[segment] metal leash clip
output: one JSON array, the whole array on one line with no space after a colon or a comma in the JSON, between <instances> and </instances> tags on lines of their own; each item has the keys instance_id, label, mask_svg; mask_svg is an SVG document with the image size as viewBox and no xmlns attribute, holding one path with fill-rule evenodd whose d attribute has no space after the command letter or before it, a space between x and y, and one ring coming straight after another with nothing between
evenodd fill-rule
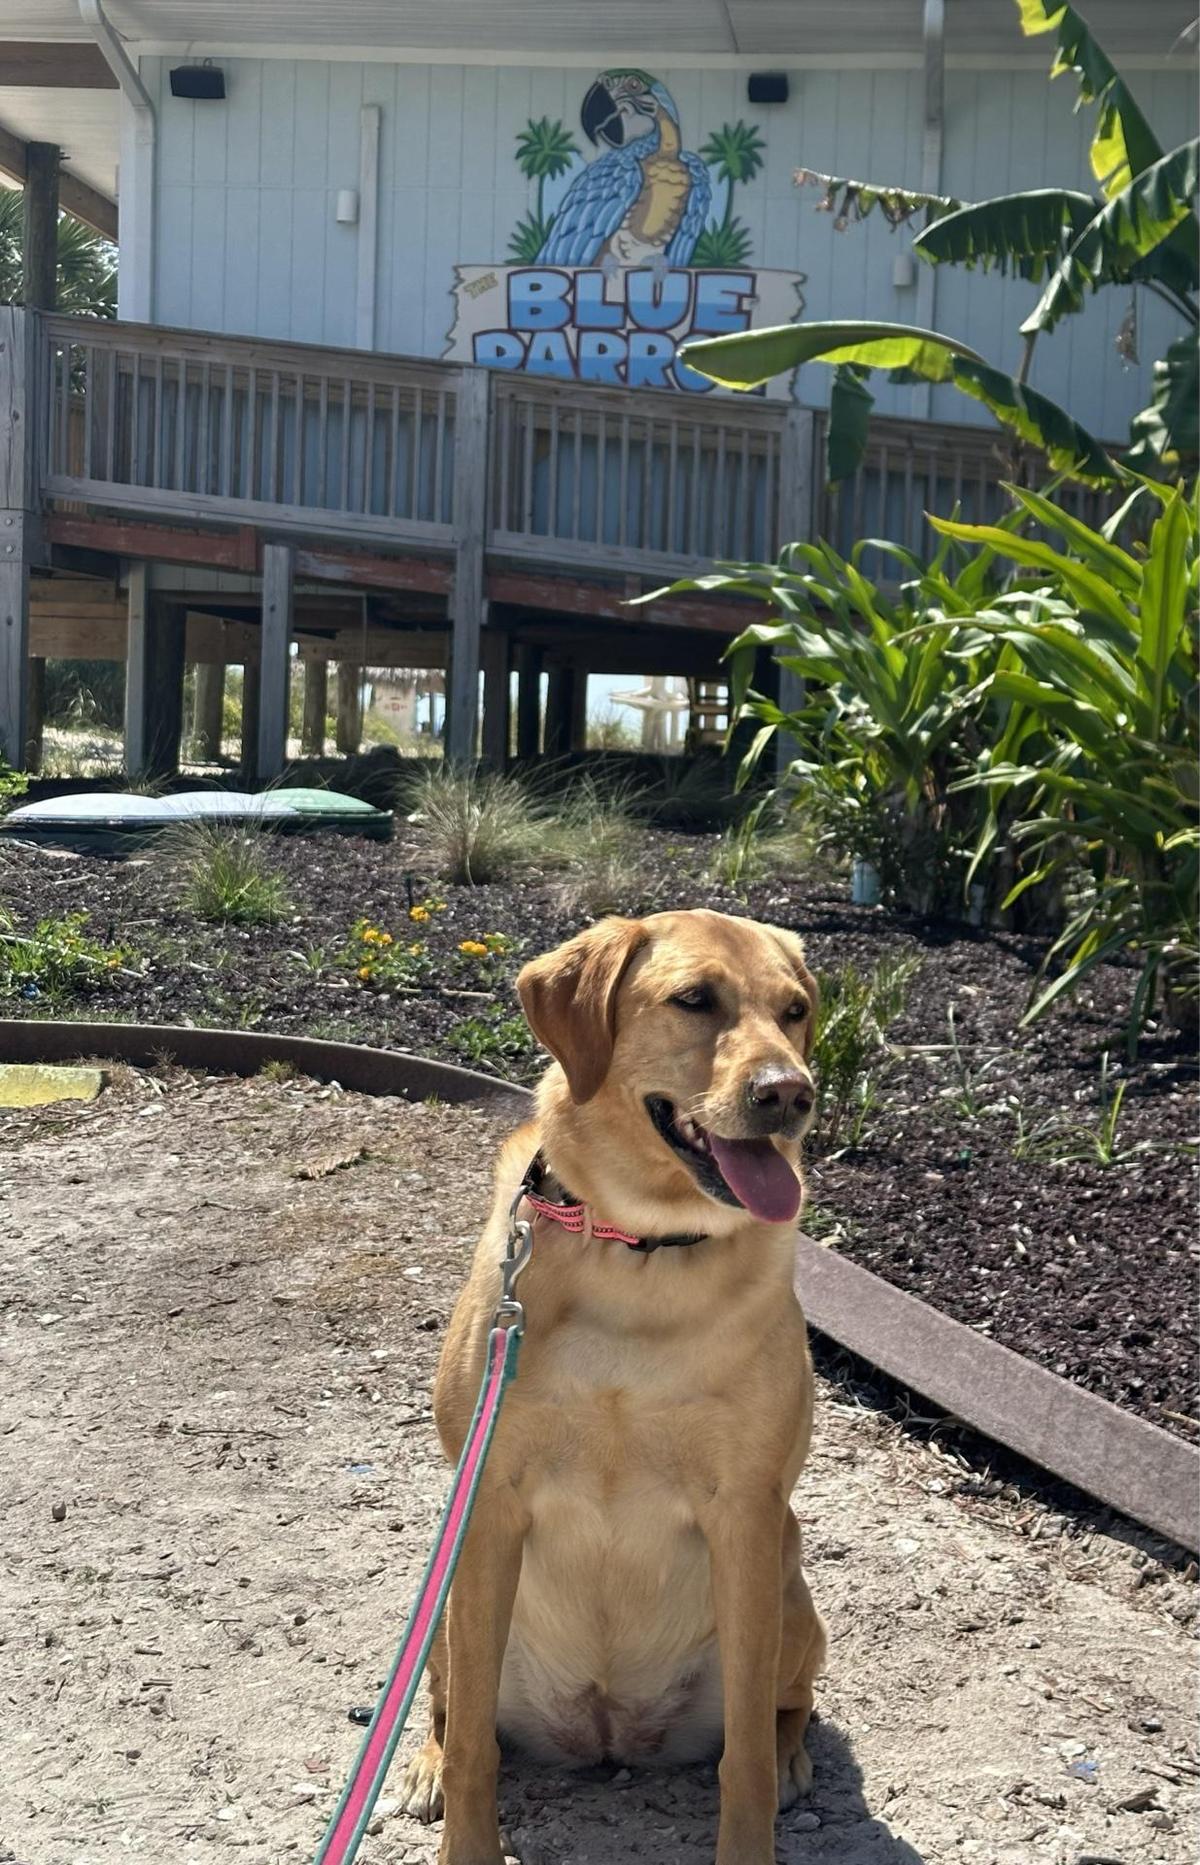
<instances>
[{"instance_id":1,"label":"metal leash clip","mask_svg":"<svg viewBox=\"0 0 1200 1865\"><path fill-rule=\"evenodd\" d=\"M530 1260L533 1247L533 1233L531 1224L526 1220L518 1218L517 1213L525 1194L525 1189L523 1184L518 1190L510 1209L509 1226L506 1252L501 1261L502 1295L493 1316L492 1327L515 1327L523 1332L525 1317L524 1307L515 1297L513 1292L517 1280Z\"/></svg>"}]
</instances>

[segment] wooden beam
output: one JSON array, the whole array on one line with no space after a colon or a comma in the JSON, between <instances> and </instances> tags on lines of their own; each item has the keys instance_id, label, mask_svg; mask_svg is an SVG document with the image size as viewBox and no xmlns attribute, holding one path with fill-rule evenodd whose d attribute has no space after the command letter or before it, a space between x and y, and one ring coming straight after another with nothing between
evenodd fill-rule
<instances>
[{"instance_id":1,"label":"wooden beam","mask_svg":"<svg viewBox=\"0 0 1200 1865\"><path fill-rule=\"evenodd\" d=\"M484 565L487 516L487 466L489 451L489 371L469 366L460 372L455 415L454 515L456 545L452 607L451 669L447 702L445 756L450 760L467 765L475 759L479 709L480 639L484 616Z\"/></svg>"},{"instance_id":2,"label":"wooden beam","mask_svg":"<svg viewBox=\"0 0 1200 1865\"><path fill-rule=\"evenodd\" d=\"M57 251L60 149L57 144L35 141L26 144L26 173L23 202L22 295L26 306L43 310L54 310L57 298Z\"/></svg>"},{"instance_id":3,"label":"wooden beam","mask_svg":"<svg viewBox=\"0 0 1200 1865\"><path fill-rule=\"evenodd\" d=\"M326 725L328 706L328 664L327 660L309 659L304 666L303 681L303 709L301 743L301 755L319 758L324 756Z\"/></svg>"},{"instance_id":4,"label":"wooden beam","mask_svg":"<svg viewBox=\"0 0 1200 1865\"><path fill-rule=\"evenodd\" d=\"M288 544L269 543L264 548L262 605L261 678L257 751L257 777L260 784L277 779L286 764L288 725L289 662L292 616L294 553Z\"/></svg>"},{"instance_id":5,"label":"wooden beam","mask_svg":"<svg viewBox=\"0 0 1200 1865\"><path fill-rule=\"evenodd\" d=\"M36 374L33 316L18 306L0 306L0 754L15 770L23 767L27 737L27 672L31 562L39 547L34 465L36 424L32 399Z\"/></svg>"},{"instance_id":6,"label":"wooden beam","mask_svg":"<svg viewBox=\"0 0 1200 1865\"><path fill-rule=\"evenodd\" d=\"M502 629L490 628L483 631L481 646L484 684L483 717L481 749L484 762L493 770L503 770L508 761L510 716L510 637Z\"/></svg>"},{"instance_id":7,"label":"wooden beam","mask_svg":"<svg viewBox=\"0 0 1200 1865\"><path fill-rule=\"evenodd\" d=\"M725 601L695 597L664 598L646 606L629 607L620 590L565 575L537 574L514 570L493 570L485 577L485 592L489 600L505 603L524 610L540 610L564 616L580 616L649 630L655 627L697 629L731 636L741 632L758 614L759 605L733 599Z\"/></svg>"},{"instance_id":8,"label":"wooden beam","mask_svg":"<svg viewBox=\"0 0 1200 1865\"><path fill-rule=\"evenodd\" d=\"M336 743L338 754L345 756L354 755L360 748L363 725L363 666L344 660L338 663L337 680Z\"/></svg>"},{"instance_id":9,"label":"wooden beam","mask_svg":"<svg viewBox=\"0 0 1200 1865\"><path fill-rule=\"evenodd\" d=\"M116 615L105 614L94 619L83 620L76 616L60 616L52 611L33 610L30 621L29 648L31 656L47 659L86 659L124 661L126 657L126 609L123 603Z\"/></svg>"},{"instance_id":10,"label":"wooden beam","mask_svg":"<svg viewBox=\"0 0 1200 1865\"><path fill-rule=\"evenodd\" d=\"M59 204L63 209L106 238L114 242L118 240L118 211L115 203L66 169L59 169ZM26 179L27 143L0 126L0 172L24 185Z\"/></svg>"},{"instance_id":11,"label":"wooden beam","mask_svg":"<svg viewBox=\"0 0 1200 1865\"><path fill-rule=\"evenodd\" d=\"M4 87L66 89L117 90L119 84L94 41L7 41L3 43L0 67Z\"/></svg>"},{"instance_id":12,"label":"wooden beam","mask_svg":"<svg viewBox=\"0 0 1200 1865\"><path fill-rule=\"evenodd\" d=\"M227 668L223 661L213 661L195 665L192 734L192 752L195 757L211 762L219 759L222 750L224 691Z\"/></svg>"},{"instance_id":13,"label":"wooden beam","mask_svg":"<svg viewBox=\"0 0 1200 1865\"><path fill-rule=\"evenodd\" d=\"M45 518L45 536L50 543L96 550L144 561L184 564L258 574L260 567L260 535L251 527L241 527L236 533L206 532L144 522L84 517L55 513Z\"/></svg>"},{"instance_id":14,"label":"wooden beam","mask_svg":"<svg viewBox=\"0 0 1200 1865\"><path fill-rule=\"evenodd\" d=\"M543 658L540 649L533 644L518 646L516 653L518 682L516 755L519 759L539 756L541 731L541 696L540 692Z\"/></svg>"},{"instance_id":15,"label":"wooden beam","mask_svg":"<svg viewBox=\"0 0 1200 1865\"><path fill-rule=\"evenodd\" d=\"M447 594L453 585L453 571L448 563L418 556L387 556L314 550L296 550L295 561L297 577L320 581L332 581L362 588L401 591L409 590L435 594Z\"/></svg>"}]
</instances>

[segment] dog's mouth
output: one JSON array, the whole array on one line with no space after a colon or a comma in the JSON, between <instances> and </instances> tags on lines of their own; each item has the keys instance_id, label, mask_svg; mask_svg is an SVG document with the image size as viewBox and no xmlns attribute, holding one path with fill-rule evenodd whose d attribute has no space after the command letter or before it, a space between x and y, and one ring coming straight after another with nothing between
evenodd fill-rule
<instances>
[{"instance_id":1,"label":"dog's mouth","mask_svg":"<svg viewBox=\"0 0 1200 1865\"><path fill-rule=\"evenodd\" d=\"M802 1187L795 1171L769 1138L725 1139L713 1134L692 1118L681 1113L668 1098L649 1095L645 1104L653 1126L675 1155L685 1163L705 1194L723 1203L741 1206L762 1222L792 1222L799 1213Z\"/></svg>"}]
</instances>

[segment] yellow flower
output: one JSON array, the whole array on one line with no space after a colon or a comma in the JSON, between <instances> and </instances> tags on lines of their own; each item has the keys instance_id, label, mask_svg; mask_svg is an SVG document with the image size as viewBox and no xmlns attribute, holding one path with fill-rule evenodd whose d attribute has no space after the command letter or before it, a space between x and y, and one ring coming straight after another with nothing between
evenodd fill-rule
<instances>
[{"instance_id":1,"label":"yellow flower","mask_svg":"<svg viewBox=\"0 0 1200 1865\"><path fill-rule=\"evenodd\" d=\"M410 944L408 948L409 953L414 956L419 956L424 952L425 948L424 942L417 941Z\"/></svg>"},{"instance_id":2,"label":"yellow flower","mask_svg":"<svg viewBox=\"0 0 1200 1865\"><path fill-rule=\"evenodd\" d=\"M430 914L429 909L424 906L418 905L409 909L409 916L410 920L419 923L427 922L430 918Z\"/></svg>"},{"instance_id":3,"label":"yellow flower","mask_svg":"<svg viewBox=\"0 0 1200 1865\"><path fill-rule=\"evenodd\" d=\"M465 954L477 957L487 956L488 948L485 944L477 940L468 939L460 942L458 949Z\"/></svg>"},{"instance_id":4,"label":"yellow flower","mask_svg":"<svg viewBox=\"0 0 1200 1865\"><path fill-rule=\"evenodd\" d=\"M367 964L358 969L357 975L360 980L364 982L369 982L373 975L373 968Z\"/></svg>"},{"instance_id":5,"label":"yellow flower","mask_svg":"<svg viewBox=\"0 0 1200 1865\"><path fill-rule=\"evenodd\" d=\"M120 967L121 960L119 955L113 954L107 960L107 967L112 969Z\"/></svg>"},{"instance_id":6,"label":"yellow flower","mask_svg":"<svg viewBox=\"0 0 1200 1865\"><path fill-rule=\"evenodd\" d=\"M383 947L389 947L394 943L392 935L383 931L377 935L378 943Z\"/></svg>"},{"instance_id":7,"label":"yellow flower","mask_svg":"<svg viewBox=\"0 0 1200 1865\"><path fill-rule=\"evenodd\" d=\"M375 943L379 941L380 936L376 929L368 927L361 933L361 938L364 943Z\"/></svg>"}]
</instances>

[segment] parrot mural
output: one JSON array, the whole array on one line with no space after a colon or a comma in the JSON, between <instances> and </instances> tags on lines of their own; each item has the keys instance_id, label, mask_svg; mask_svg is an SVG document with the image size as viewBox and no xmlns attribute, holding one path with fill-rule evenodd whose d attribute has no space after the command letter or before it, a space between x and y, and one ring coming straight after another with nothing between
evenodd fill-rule
<instances>
[{"instance_id":1,"label":"parrot mural","mask_svg":"<svg viewBox=\"0 0 1200 1865\"><path fill-rule=\"evenodd\" d=\"M581 109L582 128L592 143L606 148L571 184L538 255L538 263L570 267L601 266L606 272L621 267L687 267L707 219L713 192L707 167L699 155L682 149L678 109L666 88L647 72L619 68L602 73L586 92Z\"/></svg>"}]
</instances>

